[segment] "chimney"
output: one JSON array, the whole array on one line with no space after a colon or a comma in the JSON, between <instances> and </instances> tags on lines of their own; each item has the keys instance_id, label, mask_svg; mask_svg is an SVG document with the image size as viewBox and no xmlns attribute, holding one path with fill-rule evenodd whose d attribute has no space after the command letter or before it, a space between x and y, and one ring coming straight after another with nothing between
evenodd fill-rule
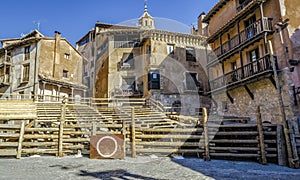
<instances>
[{"instance_id":1,"label":"chimney","mask_svg":"<svg viewBox=\"0 0 300 180\"><path fill-rule=\"evenodd\" d=\"M53 32L55 33L55 39L60 39L61 37L61 33L57 31Z\"/></svg>"},{"instance_id":2,"label":"chimney","mask_svg":"<svg viewBox=\"0 0 300 180\"><path fill-rule=\"evenodd\" d=\"M205 16L205 14L203 11L198 17L198 35L205 35L203 32L204 23L202 22Z\"/></svg>"},{"instance_id":3,"label":"chimney","mask_svg":"<svg viewBox=\"0 0 300 180\"><path fill-rule=\"evenodd\" d=\"M56 77L56 64L59 64L60 58L60 45L61 33L57 31L53 32L55 33L54 51L53 65L52 72L52 76L55 77Z\"/></svg>"}]
</instances>

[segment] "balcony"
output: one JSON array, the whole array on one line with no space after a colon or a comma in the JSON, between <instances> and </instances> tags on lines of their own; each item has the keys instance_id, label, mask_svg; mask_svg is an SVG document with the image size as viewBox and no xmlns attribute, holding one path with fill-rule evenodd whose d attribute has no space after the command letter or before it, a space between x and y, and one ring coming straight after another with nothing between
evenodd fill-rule
<instances>
[{"instance_id":1,"label":"balcony","mask_svg":"<svg viewBox=\"0 0 300 180\"><path fill-rule=\"evenodd\" d=\"M237 69L225 74L222 76L210 81L211 89L211 91L214 91L218 89L227 88L231 88L235 85L241 84L246 82L254 78L257 78L262 77L273 72L273 67L270 59L270 55L267 55L253 62L247 64L242 67L238 68ZM276 65L275 63L276 69L277 67L277 62L275 58Z\"/></svg>"},{"instance_id":2,"label":"balcony","mask_svg":"<svg viewBox=\"0 0 300 180\"><path fill-rule=\"evenodd\" d=\"M5 60L5 56L1 56L0 59L0 64L7 63L5 64L10 64L11 62L11 56L6 56L6 58Z\"/></svg>"},{"instance_id":3,"label":"balcony","mask_svg":"<svg viewBox=\"0 0 300 180\"><path fill-rule=\"evenodd\" d=\"M10 82L10 75L8 74L4 74L6 75L0 75L0 87L3 86L8 86Z\"/></svg>"},{"instance_id":4,"label":"balcony","mask_svg":"<svg viewBox=\"0 0 300 180\"><path fill-rule=\"evenodd\" d=\"M237 13L238 13L243 10L246 6L252 2L254 1L252 0L246 0L240 4L237 8Z\"/></svg>"},{"instance_id":5,"label":"balcony","mask_svg":"<svg viewBox=\"0 0 300 180\"><path fill-rule=\"evenodd\" d=\"M139 46L139 42L137 41L114 41L114 48L132 48L137 47Z\"/></svg>"},{"instance_id":6,"label":"balcony","mask_svg":"<svg viewBox=\"0 0 300 180\"><path fill-rule=\"evenodd\" d=\"M224 57L230 53L235 52L236 49L237 51L237 47L241 46L249 42L265 32L271 32L272 30L272 19L270 18L262 18L254 23L245 28L245 29L238 34L231 38L220 46L215 49L211 52L215 54L210 54L208 59L208 63L210 63L214 61L218 58Z\"/></svg>"}]
</instances>

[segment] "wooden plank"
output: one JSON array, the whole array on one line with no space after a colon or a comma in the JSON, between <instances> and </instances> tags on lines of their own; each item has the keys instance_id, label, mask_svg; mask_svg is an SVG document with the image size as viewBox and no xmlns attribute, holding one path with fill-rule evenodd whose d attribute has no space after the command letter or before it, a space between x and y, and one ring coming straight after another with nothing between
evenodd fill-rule
<instances>
[{"instance_id":1,"label":"wooden plank","mask_svg":"<svg viewBox=\"0 0 300 180\"><path fill-rule=\"evenodd\" d=\"M138 148L136 149L137 153L169 153L167 154L172 153L202 153L205 151L202 149L185 149L169 148L164 148L166 149L158 148L149 149L147 148L142 148L140 149Z\"/></svg>"},{"instance_id":2,"label":"wooden plank","mask_svg":"<svg viewBox=\"0 0 300 180\"><path fill-rule=\"evenodd\" d=\"M299 168L299 159L297 150L297 146L295 138L295 134L293 133L289 133L290 137L291 148L292 154L293 159L289 160L292 161L293 167L295 168ZM290 120L287 121L289 129L291 130L292 128L292 124Z\"/></svg>"},{"instance_id":3,"label":"wooden plank","mask_svg":"<svg viewBox=\"0 0 300 180\"><path fill-rule=\"evenodd\" d=\"M51 127L53 128L25 128L25 132L52 132L59 131L59 128L55 128Z\"/></svg>"},{"instance_id":4,"label":"wooden plank","mask_svg":"<svg viewBox=\"0 0 300 180\"><path fill-rule=\"evenodd\" d=\"M22 148L22 143L24 139L25 125L25 121L22 121L21 125L20 126L20 134L18 143L17 154L16 158L19 159L21 158Z\"/></svg>"},{"instance_id":5,"label":"wooden plank","mask_svg":"<svg viewBox=\"0 0 300 180\"><path fill-rule=\"evenodd\" d=\"M31 147L46 146L58 146L58 143L56 142L24 142L22 143L23 147Z\"/></svg>"},{"instance_id":6,"label":"wooden plank","mask_svg":"<svg viewBox=\"0 0 300 180\"><path fill-rule=\"evenodd\" d=\"M57 134L25 134L24 137L24 139L58 139L59 137L59 135ZM69 136L65 135L64 134L63 138L69 138Z\"/></svg>"},{"instance_id":7,"label":"wooden plank","mask_svg":"<svg viewBox=\"0 0 300 180\"><path fill-rule=\"evenodd\" d=\"M255 128L258 126L255 124L228 124L224 125L214 124L210 124L208 121L208 127L212 127L213 129L213 127L222 128Z\"/></svg>"},{"instance_id":8,"label":"wooden plank","mask_svg":"<svg viewBox=\"0 0 300 180\"><path fill-rule=\"evenodd\" d=\"M62 101L61 110L61 115L59 127L58 146L58 155L59 157L63 157L64 156L63 153L63 138L64 126L66 114L66 98L64 97Z\"/></svg>"},{"instance_id":9,"label":"wooden plank","mask_svg":"<svg viewBox=\"0 0 300 180\"><path fill-rule=\"evenodd\" d=\"M255 158L260 156L257 154L251 154L247 153L249 154L246 154L242 153L244 154L230 153L215 153L211 152L210 154L211 156L220 157L238 157L251 158Z\"/></svg>"},{"instance_id":10,"label":"wooden plank","mask_svg":"<svg viewBox=\"0 0 300 180\"><path fill-rule=\"evenodd\" d=\"M255 151L255 152L259 151L259 148L257 147L212 147L211 145L210 149L213 150L219 150L226 151L224 150L228 151L232 150L233 151Z\"/></svg>"},{"instance_id":11,"label":"wooden plank","mask_svg":"<svg viewBox=\"0 0 300 180\"><path fill-rule=\"evenodd\" d=\"M84 142L88 142L91 140L88 138L69 138L67 139L63 139L63 142L67 142L65 143L69 142L76 143Z\"/></svg>"},{"instance_id":12,"label":"wooden plank","mask_svg":"<svg viewBox=\"0 0 300 180\"><path fill-rule=\"evenodd\" d=\"M256 140L245 140L247 139L243 140L239 139L240 140L234 139L216 139L209 141L212 143L242 143L249 144L247 143L252 144L258 144L258 141Z\"/></svg>"},{"instance_id":13,"label":"wooden plank","mask_svg":"<svg viewBox=\"0 0 300 180\"><path fill-rule=\"evenodd\" d=\"M165 128L161 129L145 128L136 128L136 131L145 132L158 132L175 133L192 133L201 132L201 133L203 132L203 128Z\"/></svg>"},{"instance_id":14,"label":"wooden plank","mask_svg":"<svg viewBox=\"0 0 300 180\"><path fill-rule=\"evenodd\" d=\"M205 151L204 160L209 161L210 159L209 144L209 136L208 127L207 123L208 125L208 119L207 110L206 108L202 108L203 110L202 109L203 119L203 126L204 142L204 149ZM202 137L198 138L201 139L201 138Z\"/></svg>"},{"instance_id":15,"label":"wooden plank","mask_svg":"<svg viewBox=\"0 0 300 180\"><path fill-rule=\"evenodd\" d=\"M258 106L256 112L257 123L257 127L259 138L259 143L261 159L261 163L265 165L266 163L267 165L266 153L265 148L265 144L263 130L262 120L261 117L260 106Z\"/></svg>"},{"instance_id":16,"label":"wooden plank","mask_svg":"<svg viewBox=\"0 0 300 180\"><path fill-rule=\"evenodd\" d=\"M131 129L131 133L132 147L131 152L132 150L132 158L136 158L136 142L135 140L136 136L135 131L136 133L135 128L135 112L134 114L135 109L136 108L132 107L131 112L131 127L132 125Z\"/></svg>"},{"instance_id":17,"label":"wooden plank","mask_svg":"<svg viewBox=\"0 0 300 180\"><path fill-rule=\"evenodd\" d=\"M0 147L16 147L17 149L18 143L19 142L0 142Z\"/></svg>"},{"instance_id":18,"label":"wooden plank","mask_svg":"<svg viewBox=\"0 0 300 180\"><path fill-rule=\"evenodd\" d=\"M19 138L20 134L18 133L12 134L4 133L0 133L0 138Z\"/></svg>"},{"instance_id":19,"label":"wooden plank","mask_svg":"<svg viewBox=\"0 0 300 180\"><path fill-rule=\"evenodd\" d=\"M239 136L249 136L254 135L252 136L258 135L258 132L252 131L253 132L249 131L231 131L227 132L215 132L217 133L213 132L208 134L213 134L223 136L228 136L232 135Z\"/></svg>"},{"instance_id":20,"label":"wooden plank","mask_svg":"<svg viewBox=\"0 0 300 180\"><path fill-rule=\"evenodd\" d=\"M178 147L198 147L199 145L199 143L197 142L192 143L194 142L166 142L150 141L136 141L136 145L153 146L161 146Z\"/></svg>"},{"instance_id":21,"label":"wooden plank","mask_svg":"<svg viewBox=\"0 0 300 180\"><path fill-rule=\"evenodd\" d=\"M2 157L9 156L16 156L17 154L17 153L16 149L0 149L0 156L4 156Z\"/></svg>"},{"instance_id":22,"label":"wooden plank","mask_svg":"<svg viewBox=\"0 0 300 180\"><path fill-rule=\"evenodd\" d=\"M140 135L136 135L135 138L146 139L187 139L185 140L190 139L199 139L203 137L200 135L180 135L164 134L166 135L162 134L155 134L157 135L153 134L144 134Z\"/></svg>"},{"instance_id":23,"label":"wooden plank","mask_svg":"<svg viewBox=\"0 0 300 180\"><path fill-rule=\"evenodd\" d=\"M20 129L20 126L19 125L7 124L0 124L0 129L10 129L8 130L15 129Z\"/></svg>"},{"instance_id":24,"label":"wooden plank","mask_svg":"<svg viewBox=\"0 0 300 180\"><path fill-rule=\"evenodd\" d=\"M277 125L277 144L276 142L277 146L277 153L278 161L278 165L285 166L287 165L287 161L285 160L287 160L285 147L285 141L283 133L283 129L281 125Z\"/></svg>"}]
</instances>

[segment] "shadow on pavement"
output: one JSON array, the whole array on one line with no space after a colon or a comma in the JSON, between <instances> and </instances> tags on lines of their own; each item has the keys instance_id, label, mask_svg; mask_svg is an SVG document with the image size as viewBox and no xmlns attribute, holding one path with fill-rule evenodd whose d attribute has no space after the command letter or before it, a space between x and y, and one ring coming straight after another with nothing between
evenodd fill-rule
<instances>
[{"instance_id":1,"label":"shadow on pavement","mask_svg":"<svg viewBox=\"0 0 300 180\"><path fill-rule=\"evenodd\" d=\"M120 170L115 170L99 172L90 172L83 170L81 170L81 174L80 172L79 176L88 176L101 179L110 180L115 180L117 178L125 180L135 178L135 179L152 180L157 180L154 178L152 178L130 173L125 170L119 169Z\"/></svg>"}]
</instances>

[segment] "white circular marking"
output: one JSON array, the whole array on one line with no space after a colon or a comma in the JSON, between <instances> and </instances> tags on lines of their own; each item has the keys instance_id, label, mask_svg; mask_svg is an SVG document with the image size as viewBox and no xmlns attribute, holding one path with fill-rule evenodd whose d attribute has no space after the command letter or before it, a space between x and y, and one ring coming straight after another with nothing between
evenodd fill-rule
<instances>
[{"instance_id":1,"label":"white circular marking","mask_svg":"<svg viewBox=\"0 0 300 180\"><path fill-rule=\"evenodd\" d=\"M117 143L117 142L113 137L109 136L104 136L98 140L96 147L98 154L103 157L106 158L112 157L117 151L118 144ZM110 154L106 155L101 152L99 148L100 143L105 139L109 139L113 141L114 143L115 148L113 152Z\"/></svg>"}]
</instances>

